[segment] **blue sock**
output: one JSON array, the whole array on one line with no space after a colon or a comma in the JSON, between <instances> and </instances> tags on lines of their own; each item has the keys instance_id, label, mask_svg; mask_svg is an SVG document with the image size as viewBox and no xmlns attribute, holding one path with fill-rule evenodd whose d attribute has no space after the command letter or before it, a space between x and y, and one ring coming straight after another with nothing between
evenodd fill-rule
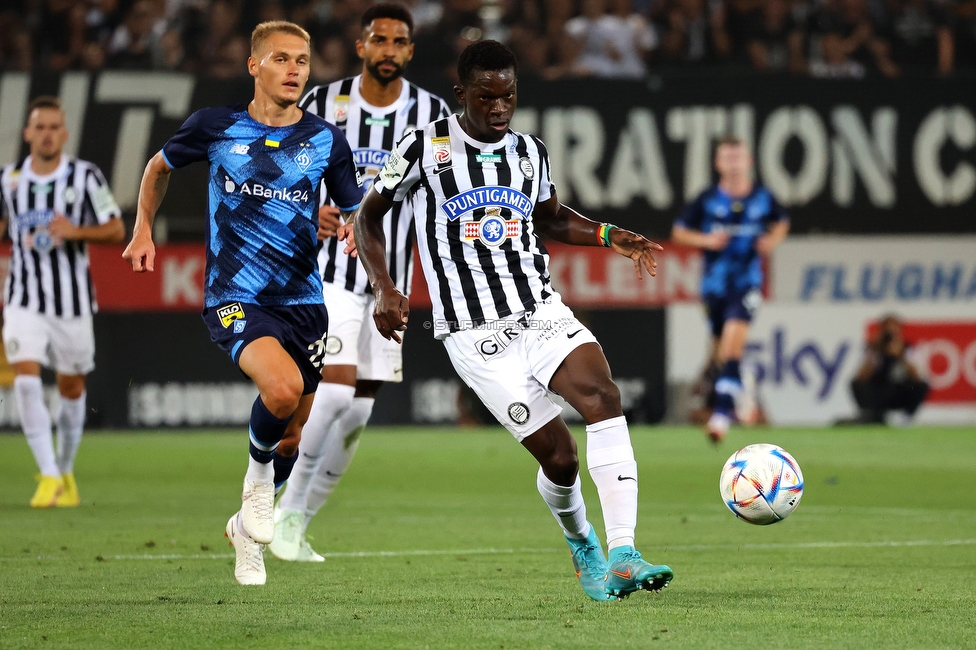
<instances>
[{"instance_id":1,"label":"blue sock","mask_svg":"<svg viewBox=\"0 0 976 650\"><path fill-rule=\"evenodd\" d=\"M283 419L275 417L266 407L259 396L253 404L249 425L250 444L249 449L251 458L260 463L265 464L272 462L274 452L284 435L287 425L293 419L291 415Z\"/></svg>"},{"instance_id":2,"label":"blue sock","mask_svg":"<svg viewBox=\"0 0 976 650\"><path fill-rule=\"evenodd\" d=\"M740 372L740 361L736 359L729 359L723 366L715 387L716 395L715 412L731 417L735 408L735 399L743 390Z\"/></svg>"},{"instance_id":3,"label":"blue sock","mask_svg":"<svg viewBox=\"0 0 976 650\"><path fill-rule=\"evenodd\" d=\"M274 478L275 490L276 494L280 491L289 477L295 464L299 457L297 450L294 455L287 457L281 455L276 451L273 456Z\"/></svg>"}]
</instances>

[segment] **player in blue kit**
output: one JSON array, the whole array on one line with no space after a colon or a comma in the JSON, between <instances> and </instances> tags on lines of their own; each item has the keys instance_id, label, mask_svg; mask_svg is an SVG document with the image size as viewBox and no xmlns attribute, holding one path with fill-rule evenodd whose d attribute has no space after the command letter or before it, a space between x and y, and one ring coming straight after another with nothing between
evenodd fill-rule
<instances>
[{"instance_id":1,"label":"player in blue kit","mask_svg":"<svg viewBox=\"0 0 976 650\"><path fill-rule=\"evenodd\" d=\"M204 317L212 338L255 383L259 391L249 419L250 459L244 482L241 510L229 519L225 531L236 551L235 577L240 584L265 584L263 547L274 539L273 503L276 486L284 484L296 459L300 438L321 374L328 324L317 267L318 191L323 182L348 224L363 195L349 145L338 129L297 106L309 74L309 34L293 23L278 21L259 24L253 32L248 68L255 81L254 99L249 104L203 109L193 114L148 164L141 184L134 235L123 255L136 272L154 271L153 219L165 193L171 171L197 161L209 161L210 170ZM340 231L341 240L351 228L351 223Z\"/></svg>"},{"instance_id":2,"label":"player in blue kit","mask_svg":"<svg viewBox=\"0 0 976 650\"><path fill-rule=\"evenodd\" d=\"M701 291L713 337L712 357L721 369L715 385L716 401L714 410L706 425L706 434L715 444L722 441L736 416L735 405L743 390L740 366L753 314L762 301L761 290L763 282L762 257L769 256L790 230L788 216L766 187L754 182L752 177L753 161L751 154L741 139L730 137L720 141L716 147L715 166L719 176L718 183L704 192L683 210L674 223L671 239L678 243L703 249L704 257Z\"/></svg>"}]
</instances>

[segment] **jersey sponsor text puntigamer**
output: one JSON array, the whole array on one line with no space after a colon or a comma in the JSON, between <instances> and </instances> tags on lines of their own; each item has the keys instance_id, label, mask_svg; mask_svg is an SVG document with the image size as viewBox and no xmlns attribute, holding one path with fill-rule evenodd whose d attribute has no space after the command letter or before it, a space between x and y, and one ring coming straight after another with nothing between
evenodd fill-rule
<instances>
[{"instance_id":1,"label":"jersey sponsor text puntigamer","mask_svg":"<svg viewBox=\"0 0 976 650\"><path fill-rule=\"evenodd\" d=\"M556 295L550 283L547 253L534 228L532 214L536 205L554 196L548 155L542 142L533 136L510 131L497 143L481 143L465 133L454 115L408 134L400 143L372 186L385 197L395 201L409 201L414 208L421 261L428 281L433 308L435 336L442 338L452 332L523 313Z\"/></svg>"},{"instance_id":2,"label":"jersey sponsor text puntigamer","mask_svg":"<svg viewBox=\"0 0 976 650\"><path fill-rule=\"evenodd\" d=\"M369 104L360 93L362 74L311 89L299 104L304 109L339 127L345 134L366 191L386 164L397 142L406 134L450 114L447 104L439 97L405 80L398 99L387 107L376 107ZM408 203L397 205L384 216L388 270L398 289L407 296L410 292L413 266L412 254L414 231L412 226L413 210ZM335 284L357 294L367 293L369 289L367 276L359 261L344 254L342 245L333 237L325 241L319 254L319 267L323 282ZM322 205L330 202L331 198L324 189L321 195Z\"/></svg>"},{"instance_id":3,"label":"jersey sponsor text puntigamer","mask_svg":"<svg viewBox=\"0 0 976 650\"><path fill-rule=\"evenodd\" d=\"M89 268L87 244L82 241L58 241L48 230L49 225L56 215L63 215L77 226L101 225L121 216L121 212L101 171L93 163L62 155L60 164L51 174L37 175L31 170L31 156L19 163L7 165L0 170L0 214L8 219L8 229L13 244L9 272L4 290L5 305L22 308L41 314L67 318L94 314L97 309Z\"/></svg>"}]
</instances>

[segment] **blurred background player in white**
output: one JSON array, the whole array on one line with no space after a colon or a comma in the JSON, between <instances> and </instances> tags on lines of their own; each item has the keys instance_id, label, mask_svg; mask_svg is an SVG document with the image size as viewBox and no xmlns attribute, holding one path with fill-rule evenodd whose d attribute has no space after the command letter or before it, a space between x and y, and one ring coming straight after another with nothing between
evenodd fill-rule
<instances>
[{"instance_id":1,"label":"blurred background player in white","mask_svg":"<svg viewBox=\"0 0 976 650\"><path fill-rule=\"evenodd\" d=\"M29 505L37 508L78 506L80 499L73 467L82 436L86 410L86 375L94 369L94 340L92 317L96 307L89 271L87 243L121 242L126 234L121 214L103 174L94 164L65 155L62 151L68 137L63 111L57 97L43 96L31 101L23 136L31 151L23 161L5 166L0 174L0 214L13 242L11 264L4 291L3 338L6 355L15 372L14 392L22 426L40 471L40 482ZM52 418L44 401L41 374L42 366L54 368L59 397L56 413L57 451L52 441Z\"/></svg>"},{"instance_id":2,"label":"blurred background player in white","mask_svg":"<svg viewBox=\"0 0 976 650\"><path fill-rule=\"evenodd\" d=\"M282 560L323 561L308 543L305 533L309 522L328 499L352 461L382 383L402 381L402 349L399 344L382 337L373 326L371 316L375 303L370 291L367 276L358 260L346 254L335 236L339 213L324 190L320 212L320 237L326 237L318 258L330 323L323 373L304 432L301 453L277 507L275 538L269 549ZM311 89L299 105L344 130L366 190L404 133L450 114L446 102L401 77L414 52L412 15L403 5L388 3L371 6L361 17L362 34L355 47L363 63L361 74ZM384 216L389 271L399 290L409 296L413 267L413 210L404 202Z\"/></svg>"},{"instance_id":3,"label":"blurred background player in white","mask_svg":"<svg viewBox=\"0 0 976 650\"><path fill-rule=\"evenodd\" d=\"M619 394L601 347L554 291L540 234L567 244L605 247L633 260L638 275L656 272L653 251L662 248L638 234L586 218L559 202L551 181L549 156L541 140L509 129L517 102L517 60L512 51L498 41L484 40L467 47L460 56L455 96L464 111L406 135L364 198L355 222L357 246L376 298L374 321L382 335L398 341L408 322L409 302L393 283L385 256L383 217L394 205L408 200L414 205L421 261L433 303L435 337L443 341L456 371L498 419L539 463L536 486L565 535L579 582L589 598L600 601L623 597L639 589L660 590L674 577L670 567L649 564L634 547L638 499L637 465ZM559 394L583 416L587 424L587 462L602 505L609 552L609 562L594 527L587 520L581 488L576 442L548 392Z\"/></svg>"},{"instance_id":4,"label":"blurred background player in white","mask_svg":"<svg viewBox=\"0 0 976 650\"><path fill-rule=\"evenodd\" d=\"M753 158L743 140L727 136L716 145L714 164L719 177L718 183L707 189L693 202L686 206L673 224L672 239L677 243L704 249L701 292L713 338L712 355L720 369L715 385L715 406L706 426L706 434L715 444L724 439L736 414L736 402L743 400L743 384L740 367L752 317L762 301L763 270L761 257L768 257L789 232L789 218L767 188L753 181Z\"/></svg>"}]
</instances>

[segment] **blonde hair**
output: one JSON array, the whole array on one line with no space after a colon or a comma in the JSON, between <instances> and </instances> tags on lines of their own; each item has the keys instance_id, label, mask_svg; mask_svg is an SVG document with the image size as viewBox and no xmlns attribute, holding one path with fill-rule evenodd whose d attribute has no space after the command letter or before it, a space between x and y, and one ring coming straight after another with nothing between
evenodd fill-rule
<instances>
[{"instance_id":1,"label":"blonde hair","mask_svg":"<svg viewBox=\"0 0 976 650\"><path fill-rule=\"evenodd\" d=\"M306 43L310 45L310 37L307 31L298 25L294 23L286 21L268 21L258 24L254 29L251 36L251 56L255 56L268 38L272 35L278 33L285 33L302 38Z\"/></svg>"}]
</instances>

